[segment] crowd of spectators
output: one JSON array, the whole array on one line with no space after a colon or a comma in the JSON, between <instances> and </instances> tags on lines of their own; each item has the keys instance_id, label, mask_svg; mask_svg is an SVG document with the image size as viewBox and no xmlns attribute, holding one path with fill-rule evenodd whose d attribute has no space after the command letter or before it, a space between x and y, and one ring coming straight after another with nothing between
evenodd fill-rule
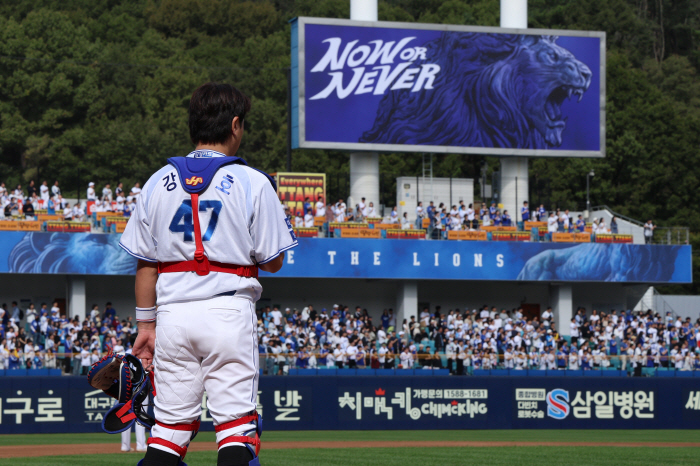
<instances>
[{"instance_id":1,"label":"crowd of spectators","mask_svg":"<svg viewBox=\"0 0 700 466\"><path fill-rule=\"evenodd\" d=\"M392 309L385 309L376 323L366 309L335 304L329 311L323 307L319 312L311 305L300 310L273 306L257 310L261 367L267 375L286 374L291 368L372 368L401 369L444 368L456 375L467 375L478 369L598 370L612 368L642 375L643 368L667 368L686 371L700 369L700 319L694 322L667 314L620 312L588 312L580 307L568 325L570 336L560 337L551 307L539 315L528 319L520 308L508 310L485 306L479 309L442 311L439 305L432 310L425 308L417 316L397 322ZM9 307L4 303L0 308L0 369L62 368L65 374L82 375L107 351L124 352L132 346L137 330L132 318L120 319L110 302L102 310L96 304L84 319L67 317L56 301L50 309L45 302L37 309L32 302L23 310L13 301Z\"/></svg>"},{"instance_id":2,"label":"crowd of spectators","mask_svg":"<svg viewBox=\"0 0 700 466\"><path fill-rule=\"evenodd\" d=\"M97 305L93 305L91 312L82 321L77 316L71 319L59 307L59 302L54 302L51 308L42 302L38 310L32 302L25 309L21 309L16 302L12 302L10 308L3 302L0 312L0 369L62 369L67 374L86 375L92 364L111 348L115 352L125 351L133 343L137 329L131 318L120 320L115 310L109 301L101 311Z\"/></svg>"},{"instance_id":3,"label":"crowd of spectators","mask_svg":"<svg viewBox=\"0 0 700 466\"><path fill-rule=\"evenodd\" d=\"M424 308L417 318L413 317L397 324L392 309L384 310L379 323L375 323L367 311L358 306L353 311L346 306L334 305L330 311L324 308L319 313L312 305L299 310L286 308L283 313L278 307L260 309L258 317L259 348L267 374L284 374L291 368L402 368L447 368L455 375L466 375L476 369L496 369L585 370L615 368L641 375L643 368L674 368L680 370L700 370L700 319L693 324L689 319L673 318L669 312L664 318L654 313L613 312L608 313L578 309L570 324L571 337L560 337L550 307L538 317L526 318L521 309L508 310L485 306L470 311L453 310L443 313L439 306L432 311Z\"/></svg>"},{"instance_id":4,"label":"crowd of spectators","mask_svg":"<svg viewBox=\"0 0 700 466\"><path fill-rule=\"evenodd\" d=\"M62 216L64 221L85 221L88 203L91 203L91 211L104 212L109 211L129 216L134 209L137 197L141 191L140 184L136 182L128 194L123 191L123 183L119 183L113 193L110 183L105 184L99 196L96 191L94 182L90 182L87 189L85 201L70 203L64 198L58 180L54 182L50 188L46 180L37 188L35 182L31 180L26 190L19 184L13 189L8 189L4 182L0 182L0 218L17 218L29 220L36 220L36 211L45 210L47 214Z\"/></svg>"},{"instance_id":5,"label":"crowd of spectators","mask_svg":"<svg viewBox=\"0 0 700 466\"><path fill-rule=\"evenodd\" d=\"M314 203L308 197L299 209L293 212L287 206L285 209L288 217L295 227L314 227L316 218L321 218L325 222L362 222L369 218L381 218L383 223L397 224L397 228L408 229L428 229L430 234L435 231L442 232L457 230L479 231L483 227L517 227L518 223L507 210L501 210L494 201L489 207L486 203L475 206L462 201L448 207L443 202L436 206L432 200L425 208L422 202L418 202L415 211L415 218L410 218L407 211L400 218L397 207L393 207L387 215L382 215L372 202L366 202L365 197L354 207L348 207L342 198L332 204L327 205L322 196ZM618 234L618 224L616 216L612 218L609 226L603 218L595 218L588 224L581 214L575 217L567 210L548 211L543 204L532 210L525 200L520 212L521 226L529 221L546 223L548 233L560 232L573 233ZM650 220L645 227L645 234L653 232L654 227Z\"/></svg>"}]
</instances>

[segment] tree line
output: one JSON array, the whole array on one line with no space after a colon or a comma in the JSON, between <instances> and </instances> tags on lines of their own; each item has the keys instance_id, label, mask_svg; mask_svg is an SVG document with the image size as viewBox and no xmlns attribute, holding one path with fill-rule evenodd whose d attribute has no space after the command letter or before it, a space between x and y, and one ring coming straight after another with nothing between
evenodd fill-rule
<instances>
[{"instance_id":1,"label":"tree line","mask_svg":"<svg viewBox=\"0 0 700 466\"><path fill-rule=\"evenodd\" d=\"M287 134L287 70L290 65L290 19L299 16L349 18L349 0L6 0L0 4L0 179L10 185L34 180L60 180L65 192L82 192L88 182L142 182L168 158L191 151L186 122L188 100L193 88L209 80L229 82L244 90L254 101L240 155L255 166L270 172L286 170ZM590 196L593 204L606 204L619 213L644 221L651 218L661 225L689 225L693 244L700 246L700 158L700 3L692 0L529 0L529 27L605 31L607 35L607 151L605 159L529 159L531 202L554 208L582 209L586 200L586 173L595 169ZM499 26L500 0L383 0L379 2L379 20L489 26ZM295 149L292 158L292 171L325 172L338 193L348 190L349 163L347 152ZM499 167L498 158L444 154L434 156L434 176L480 178L485 163L488 177ZM421 154L381 154L382 203L395 204L395 177L422 174ZM697 292L700 281L684 290Z\"/></svg>"}]
</instances>

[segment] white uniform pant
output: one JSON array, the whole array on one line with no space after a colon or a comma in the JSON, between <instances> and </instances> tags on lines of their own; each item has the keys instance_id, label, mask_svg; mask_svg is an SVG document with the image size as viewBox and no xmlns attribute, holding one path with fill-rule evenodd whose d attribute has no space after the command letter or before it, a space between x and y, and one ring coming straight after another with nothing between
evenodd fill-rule
<instances>
[{"instance_id":1,"label":"white uniform pant","mask_svg":"<svg viewBox=\"0 0 700 466\"><path fill-rule=\"evenodd\" d=\"M144 450L147 448L146 439L146 432L144 427L138 423L135 423L136 439L136 446L137 450ZM131 451L131 433L132 429L121 432L121 441L122 439L121 447L122 451Z\"/></svg>"},{"instance_id":2,"label":"white uniform pant","mask_svg":"<svg viewBox=\"0 0 700 466\"><path fill-rule=\"evenodd\" d=\"M192 423L201 416L203 393L207 392L207 408L215 426L238 419L256 409L258 381L258 356L257 322L252 295L240 290L235 296L220 296L205 300L161 305L157 310L155 354L154 358L156 395L155 400L155 417L159 423L171 425ZM184 447L190 442L191 432L172 429L158 425L152 428L151 435ZM239 426L216 433L217 442L233 435L241 435L254 429L253 423ZM173 450L158 444L151 444L156 448L175 454ZM239 443L230 443L225 446L243 445Z\"/></svg>"}]
</instances>

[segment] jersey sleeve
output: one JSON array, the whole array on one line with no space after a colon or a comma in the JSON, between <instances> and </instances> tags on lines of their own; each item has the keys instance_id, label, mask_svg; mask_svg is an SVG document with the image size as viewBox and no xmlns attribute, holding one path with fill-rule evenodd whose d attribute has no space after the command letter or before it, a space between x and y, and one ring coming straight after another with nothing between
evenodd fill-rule
<instances>
[{"instance_id":1,"label":"jersey sleeve","mask_svg":"<svg viewBox=\"0 0 700 466\"><path fill-rule=\"evenodd\" d=\"M265 178L254 204L254 216L251 226L250 231L254 246L254 252L253 257L258 264L264 264L276 258L280 253L297 246L298 242L291 225L284 212L277 195L268 181Z\"/></svg>"},{"instance_id":2,"label":"jersey sleeve","mask_svg":"<svg viewBox=\"0 0 700 466\"><path fill-rule=\"evenodd\" d=\"M150 230L150 222L145 202L146 195L142 195L138 196L135 209L129 220L120 240L119 245L129 254L138 259L150 262L157 262L156 253L156 245Z\"/></svg>"}]
</instances>

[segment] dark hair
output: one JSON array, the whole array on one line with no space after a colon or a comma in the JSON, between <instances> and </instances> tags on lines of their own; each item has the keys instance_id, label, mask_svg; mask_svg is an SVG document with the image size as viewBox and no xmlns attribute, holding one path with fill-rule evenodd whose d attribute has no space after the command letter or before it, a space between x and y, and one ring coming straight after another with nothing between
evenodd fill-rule
<instances>
[{"instance_id":1,"label":"dark hair","mask_svg":"<svg viewBox=\"0 0 700 466\"><path fill-rule=\"evenodd\" d=\"M189 127L192 144L205 143L225 143L231 136L231 123L237 115L242 123L246 115L250 110L251 106L250 99L237 89L229 84L220 84L211 82L203 85L196 89L191 97L189 109Z\"/></svg>"}]
</instances>

